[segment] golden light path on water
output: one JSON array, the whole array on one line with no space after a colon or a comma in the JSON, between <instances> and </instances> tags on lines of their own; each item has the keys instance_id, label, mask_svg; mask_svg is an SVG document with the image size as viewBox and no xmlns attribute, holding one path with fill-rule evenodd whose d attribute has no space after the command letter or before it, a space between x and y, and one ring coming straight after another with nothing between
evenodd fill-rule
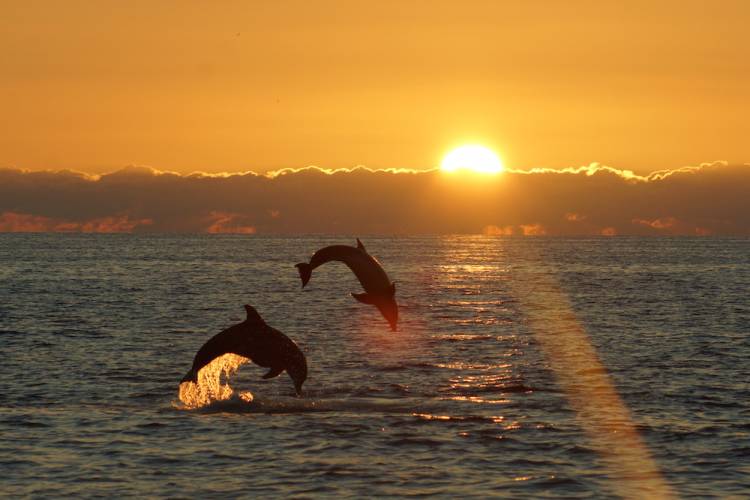
<instances>
[{"instance_id":1,"label":"golden light path on water","mask_svg":"<svg viewBox=\"0 0 750 500\"><path fill-rule=\"evenodd\" d=\"M536 270L528 268L514 276L514 281L528 287L521 299L528 322L555 374L558 382L576 413L576 418L609 467L617 494L625 498L669 499L677 497L669 484L665 481L647 446L639 434L627 408L617 391L588 336L584 328L576 316L566 294L562 291L553 270L542 267Z\"/></svg>"},{"instance_id":2,"label":"golden light path on water","mask_svg":"<svg viewBox=\"0 0 750 500\"><path fill-rule=\"evenodd\" d=\"M442 260L461 259L460 274L465 277L474 274L476 279L459 283L462 293L479 294L482 287L494 288L500 282L506 282L520 303L523 315L554 375L571 406L581 427L608 467L613 489L622 498L643 499L667 499L676 498L674 491L664 479L646 444L640 436L627 408L620 396L558 280L557 269L547 263L534 239L525 239L484 238L481 250L469 250L480 242L475 240L462 251L446 253ZM505 374L489 374L485 377L467 377L452 381L456 387L463 385L477 387L512 381L511 366L498 364L496 368L507 366L508 370ZM502 305L493 301L465 301L465 307L482 305L481 310L475 310L476 318L487 321L495 314L500 322L503 315ZM508 429L518 424L504 421L504 417L497 415L494 421ZM484 404L491 402L481 396L466 400ZM443 272L450 276L453 266L443 266ZM425 418L442 418L438 415L416 415ZM515 480L526 480L530 477L519 477Z\"/></svg>"}]
</instances>

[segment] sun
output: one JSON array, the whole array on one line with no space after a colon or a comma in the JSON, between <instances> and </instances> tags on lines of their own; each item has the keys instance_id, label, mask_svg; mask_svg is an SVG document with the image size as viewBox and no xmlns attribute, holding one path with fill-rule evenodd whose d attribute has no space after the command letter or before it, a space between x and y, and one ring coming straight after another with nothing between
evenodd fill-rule
<instances>
[{"instance_id":1,"label":"sun","mask_svg":"<svg viewBox=\"0 0 750 500\"><path fill-rule=\"evenodd\" d=\"M480 145L464 145L453 150L446 155L442 161L440 169L447 172L453 172L459 170L468 170L479 173L494 174L502 172L504 168L500 158L490 149Z\"/></svg>"}]
</instances>

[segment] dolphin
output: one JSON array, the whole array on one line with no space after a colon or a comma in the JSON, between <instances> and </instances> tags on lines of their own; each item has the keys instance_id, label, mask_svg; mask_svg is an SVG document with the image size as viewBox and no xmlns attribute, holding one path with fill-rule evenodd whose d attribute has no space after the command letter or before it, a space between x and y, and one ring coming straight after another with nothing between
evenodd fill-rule
<instances>
[{"instance_id":1,"label":"dolphin","mask_svg":"<svg viewBox=\"0 0 750 500\"><path fill-rule=\"evenodd\" d=\"M368 254L362 242L357 238L357 246L335 245L322 248L314 253L309 263L300 263L294 266L298 269L303 289L309 281L314 269L328 262L337 261L344 263L355 275L366 292L350 294L359 302L376 306L383 316L389 323L392 331L396 331L398 318L398 305L395 299L395 283L391 282L385 271L377 260Z\"/></svg>"},{"instance_id":2,"label":"dolphin","mask_svg":"<svg viewBox=\"0 0 750 500\"><path fill-rule=\"evenodd\" d=\"M251 305L244 305L248 317L244 322L236 324L215 335L204 344L195 355L192 367L180 382L183 383L188 381L197 382L197 375L200 370L214 359L228 353L232 353L248 358L259 366L271 369L261 378L266 379L274 378L286 370L293 382L297 395L301 395L301 387L307 377L307 367L306 358L295 342L282 333L268 325Z\"/></svg>"}]
</instances>

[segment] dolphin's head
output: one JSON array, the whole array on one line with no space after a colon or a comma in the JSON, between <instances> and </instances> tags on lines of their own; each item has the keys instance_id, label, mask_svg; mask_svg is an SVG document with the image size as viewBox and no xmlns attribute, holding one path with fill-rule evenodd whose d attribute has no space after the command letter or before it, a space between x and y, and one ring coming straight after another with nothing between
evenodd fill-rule
<instances>
[{"instance_id":1,"label":"dolphin's head","mask_svg":"<svg viewBox=\"0 0 750 500\"><path fill-rule=\"evenodd\" d=\"M305 356L295 343L293 351L289 353L287 361L286 370L290 377L293 381L297 395L300 396L303 383L304 383L307 377L307 365Z\"/></svg>"},{"instance_id":2,"label":"dolphin's head","mask_svg":"<svg viewBox=\"0 0 750 500\"><path fill-rule=\"evenodd\" d=\"M397 331L397 324L399 315L398 306L395 300L395 297L391 296L377 301L375 304L379 311L388 322L392 331Z\"/></svg>"}]
</instances>

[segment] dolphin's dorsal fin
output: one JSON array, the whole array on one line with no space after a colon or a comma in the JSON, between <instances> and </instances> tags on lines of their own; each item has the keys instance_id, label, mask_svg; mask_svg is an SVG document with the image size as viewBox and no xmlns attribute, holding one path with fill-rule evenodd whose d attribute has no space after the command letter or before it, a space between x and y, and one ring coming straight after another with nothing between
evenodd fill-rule
<instances>
[{"instance_id":1,"label":"dolphin's dorsal fin","mask_svg":"<svg viewBox=\"0 0 750 500\"><path fill-rule=\"evenodd\" d=\"M357 248L360 250L364 252L366 252L366 250L364 246L358 237L357 239L356 237L357 244Z\"/></svg>"},{"instance_id":2,"label":"dolphin's dorsal fin","mask_svg":"<svg viewBox=\"0 0 750 500\"><path fill-rule=\"evenodd\" d=\"M352 293L351 295L358 301L362 303L371 305L375 304L375 298L371 295L367 293Z\"/></svg>"},{"instance_id":3,"label":"dolphin's dorsal fin","mask_svg":"<svg viewBox=\"0 0 750 500\"><path fill-rule=\"evenodd\" d=\"M259 314L255 309L255 308L250 305L247 304L244 306L246 311L247 315L246 321L251 322L263 322L263 320Z\"/></svg>"}]
</instances>

